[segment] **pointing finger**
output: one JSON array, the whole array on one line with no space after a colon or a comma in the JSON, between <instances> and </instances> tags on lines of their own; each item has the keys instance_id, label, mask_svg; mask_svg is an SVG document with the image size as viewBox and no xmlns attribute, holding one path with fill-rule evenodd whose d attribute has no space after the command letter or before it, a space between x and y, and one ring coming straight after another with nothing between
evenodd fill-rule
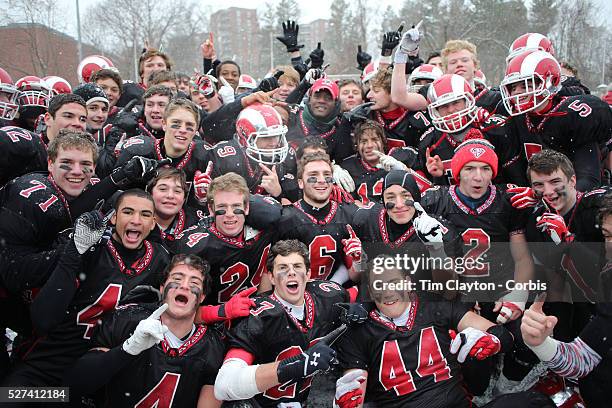
<instances>
[{"instance_id":1,"label":"pointing finger","mask_svg":"<svg viewBox=\"0 0 612 408\"><path fill-rule=\"evenodd\" d=\"M244 290L238 293L238 296L243 297L248 297L257 291L257 287L253 287Z\"/></svg>"},{"instance_id":2,"label":"pointing finger","mask_svg":"<svg viewBox=\"0 0 612 408\"><path fill-rule=\"evenodd\" d=\"M213 168L213 163L211 160L208 164L204 173L210 176L212 172Z\"/></svg>"},{"instance_id":3,"label":"pointing finger","mask_svg":"<svg viewBox=\"0 0 612 408\"><path fill-rule=\"evenodd\" d=\"M346 224L347 230L351 238L357 238L357 236L355 232L350 224Z\"/></svg>"},{"instance_id":4,"label":"pointing finger","mask_svg":"<svg viewBox=\"0 0 612 408\"><path fill-rule=\"evenodd\" d=\"M259 167L268 175L272 175L273 173L273 171L266 167L264 164L260 163L259 162Z\"/></svg>"},{"instance_id":5,"label":"pointing finger","mask_svg":"<svg viewBox=\"0 0 612 408\"><path fill-rule=\"evenodd\" d=\"M318 42L317 49L321 49L321 42Z\"/></svg>"},{"instance_id":6,"label":"pointing finger","mask_svg":"<svg viewBox=\"0 0 612 408\"><path fill-rule=\"evenodd\" d=\"M544 303L547 296L547 292L543 292L536 297L530 309L531 310L539 313L544 314L543 310L542 308Z\"/></svg>"},{"instance_id":7,"label":"pointing finger","mask_svg":"<svg viewBox=\"0 0 612 408\"><path fill-rule=\"evenodd\" d=\"M149 317L149 318L154 319L159 319L164 312L168 309L168 304L166 303L164 303L154 311Z\"/></svg>"}]
</instances>

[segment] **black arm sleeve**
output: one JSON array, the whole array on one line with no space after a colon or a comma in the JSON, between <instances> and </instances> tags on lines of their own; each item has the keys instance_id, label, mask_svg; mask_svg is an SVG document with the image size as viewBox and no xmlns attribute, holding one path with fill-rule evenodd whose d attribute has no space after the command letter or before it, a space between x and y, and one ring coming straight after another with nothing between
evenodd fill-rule
<instances>
[{"instance_id":1,"label":"black arm sleeve","mask_svg":"<svg viewBox=\"0 0 612 408\"><path fill-rule=\"evenodd\" d=\"M352 140L351 133L353 129L353 124L343 117L340 122L336 131L333 136L336 140L333 150L330 153L330 157L338 164L348 157L354 154L355 152Z\"/></svg>"},{"instance_id":2,"label":"black arm sleeve","mask_svg":"<svg viewBox=\"0 0 612 408\"><path fill-rule=\"evenodd\" d=\"M212 75L216 77L215 71L216 67L220 62L218 59L214 60L203 58L203 74L207 74L210 70Z\"/></svg>"},{"instance_id":3,"label":"black arm sleeve","mask_svg":"<svg viewBox=\"0 0 612 408\"><path fill-rule=\"evenodd\" d=\"M55 327L65 318L67 309L75 294L77 289L76 276L83 268L80 255L79 255L73 242L68 242L65 247L56 267L48 280L34 299L31 308L31 316L32 322L37 334L43 335L47 333Z\"/></svg>"},{"instance_id":4,"label":"black arm sleeve","mask_svg":"<svg viewBox=\"0 0 612 408\"><path fill-rule=\"evenodd\" d=\"M295 104L300 104L306 93L307 93L311 86L307 81L301 81L299 85L287 96L286 103Z\"/></svg>"},{"instance_id":5,"label":"black arm sleeve","mask_svg":"<svg viewBox=\"0 0 612 408\"><path fill-rule=\"evenodd\" d=\"M291 57L291 61L292 65L298 72L300 76L300 79L303 79L305 75L308 70L308 67L304 62L301 56L298 57L292 58Z\"/></svg>"},{"instance_id":6,"label":"black arm sleeve","mask_svg":"<svg viewBox=\"0 0 612 408\"><path fill-rule=\"evenodd\" d=\"M96 350L90 351L80 358L74 366L65 375L64 380L68 386L73 387L78 393L87 394L93 393L110 382L113 377L138 356L131 355L123 350L121 346L117 346L107 352ZM96 380L92 382L91 375L94 371L96 374Z\"/></svg>"},{"instance_id":7,"label":"black arm sleeve","mask_svg":"<svg viewBox=\"0 0 612 408\"><path fill-rule=\"evenodd\" d=\"M70 209L72 217L76 220L79 216L86 212L92 211L100 200L106 200L112 196L119 188L114 184L109 176L103 179L99 182L89 187L79 196L70 202Z\"/></svg>"},{"instance_id":8,"label":"black arm sleeve","mask_svg":"<svg viewBox=\"0 0 612 408\"><path fill-rule=\"evenodd\" d=\"M103 146L100 150L99 156L96 165L96 173L98 177L103 178L111 174L116 164L117 158L114 149L124 133L121 129L115 126L111 130L108 135Z\"/></svg>"},{"instance_id":9,"label":"black arm sleeve","mask_svg":"<svg viewBox=\"0 0 612 408\"><path fill-rule=\"evenodd\" d=\"M579 191L585 192L597 187L601 184L601 163L599 155L599 148L596 142L590 142L576 148L573 163L576 172L577 182L576 188Z\"/></svg>"},{"instance_id":10,"label":"black arm sleeve","mask_svg":"<svg viewBox=\"0 0 612 408\"><path fill-rule=\"evenodd\" d=\"M235 128L234 122L243 108L241 102L241 98L237 98L234 102L224 105L217 110L204 117L200 124L203 133L203 137L210 142L217 143L221 141L231 140L233 136Z\"/></svg>"}]
</instances>

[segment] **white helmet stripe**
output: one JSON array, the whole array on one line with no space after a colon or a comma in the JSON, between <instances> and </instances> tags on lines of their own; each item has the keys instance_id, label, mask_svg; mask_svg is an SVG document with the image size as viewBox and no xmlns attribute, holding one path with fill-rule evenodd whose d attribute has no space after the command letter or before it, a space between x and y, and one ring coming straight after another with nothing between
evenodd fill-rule
<instances>
[{"instance_id":1,"label":"white helmet stripe","mask_svg":"<svg viewBox=\"0 0 612 408\"><path fill-rule=\"evenodd\" d=\"M465 92L465 80L462 76L456 75L452 75L451 81L451 85L453 92L457 95L459 95Z\"/></svg>"},{"instance_id":2,"label":"white helmet stripe","mask_svg":"<svg viewBox=\"0 0 612 408\"><path fill-rule=\"evenodd\" d=\"M255 129L263 127L264 129L266 126L265 120L263 117L260 113L260 112L254 109L246 109L241 112L241 118L247 119L255 128Z\"/></svg>"},{"instance_id":3,"label":"white helmet stripe","mask_svg":"<svg viewBox=\"0 0 612 408\"><path fill-rule=\"evenodd\" d=\"M541 34L537 33L531 33L527 39L526 48L529 49L538 49L541 40L545 38L546 37Z\"/></svg>"},{"instance_id":4,"label":"white helmet stripe","mask_svg":"<svg viewBox=\"0 0 612 408\"><path fill-rule=\"evenodd\" d=\"M535 51L525 57L521 65L521 72L520 70L521 75L530 75L534 73L538 64L541 62L545 53L541 51Z\"/></svg>"}]
</instances>

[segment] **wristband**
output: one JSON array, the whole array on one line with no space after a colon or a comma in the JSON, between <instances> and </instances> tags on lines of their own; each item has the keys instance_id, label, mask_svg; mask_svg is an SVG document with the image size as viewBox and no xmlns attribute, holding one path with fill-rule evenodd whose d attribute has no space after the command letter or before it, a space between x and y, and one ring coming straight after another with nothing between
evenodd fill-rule
<instances>
[{"instance_id":1,"label":"wristband","mask_svg":"<svg viewBox=\"0 0 612 408\"><path fill-rule=\"evenodd\" d=\"M555 355L557 351L558 341L548 336L541 345L534 346L526 344L541 361L548 361L552 360Z\"/></svg>"}]
</instances>

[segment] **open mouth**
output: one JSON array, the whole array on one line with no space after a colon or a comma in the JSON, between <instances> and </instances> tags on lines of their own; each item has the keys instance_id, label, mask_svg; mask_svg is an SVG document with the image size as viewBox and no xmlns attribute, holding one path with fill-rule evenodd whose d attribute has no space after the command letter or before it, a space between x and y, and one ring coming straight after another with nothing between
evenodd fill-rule
<instances>
[{"instance_id":1,"label":"open mouth","mask_svg":"<svg viewBox=\"0 0 612 408\"><path fill-rule=\"evenodd\" d=\"M180 294L175 297L175 302L178 304L183 306L187 304L189 300L188 299L185 295L180 295Z\"/></svg>"},{"instance_id":2,"label":"open mouth","mask_svg":"<svg viewBox=\"0 0 612 408\"><path fill-rule=\"evenodd\" d=\"M132 244L137 243L139 242L141 235L142 237L142 232L132 229L127 229L124 234L127 242Z\"/></svg>"},{"instance_id":3,"label":"open mouth","mask_svg":"<svg viewBox=\"0 0 612 408\"><path fill-rule=\"evenodd\" d=\"M291 281L286 284L287 291L291 294L297 294L299 290L299 283L294 281Z\"/></svg>"}]
</instances>

